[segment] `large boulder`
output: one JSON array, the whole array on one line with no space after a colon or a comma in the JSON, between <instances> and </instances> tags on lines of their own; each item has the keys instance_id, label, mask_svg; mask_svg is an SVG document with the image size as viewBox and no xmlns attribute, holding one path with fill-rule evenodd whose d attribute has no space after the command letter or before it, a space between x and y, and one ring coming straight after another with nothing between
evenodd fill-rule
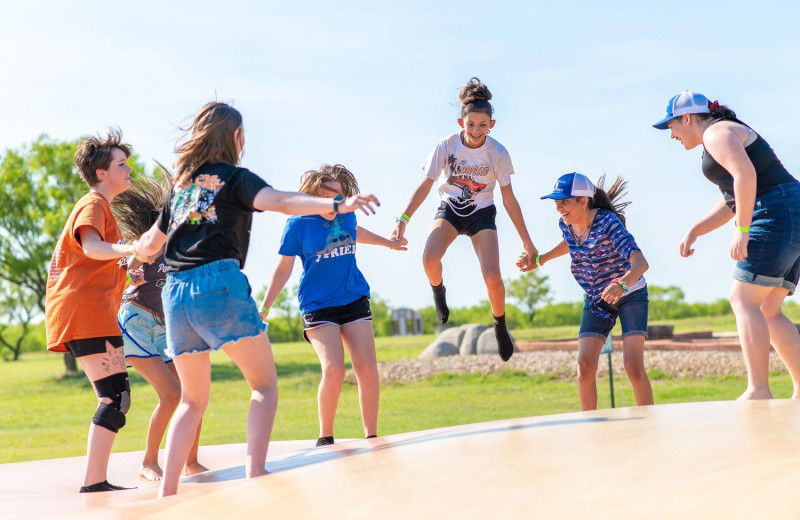
<instances>
[{"instance_id":1,"label":"large boulder","mask_svg":"<svg viewBox=\"0 0 800 520\"><path fill-rule=\"evenodd\" d=\"M453 327L446 329L438 335L436 339L420 354L419 359L426 360L432 360L436 358L459 354L459 346L465 332L463 327Z\"/></svg>"},{"instance_id":2,"label":"large boulder","mask_svg":"<svg viewBox=\"0 0 800 520\"><path fill-rule=\"evenodd\" d=\"M477 342L476 351L477 354L498 354L498 346L493 327L491 327L483 331L478 338ZM511 337L512 341L515 341L512 335ZM515 352L518 350L515 345Z\"/></svg>"},{"instance_id":3,"label":"large boulder","mask_svg":"<svg viewBox=\"0 0 800 520\"><path fill-rule=\"evenodd\" d=\"M476 354L477 343L479 336L488 328L484 325L476 324L467 324L460 327L464 329L464 335L459 346L459 355L472 355Z\"/></svg>"}]
</instances>

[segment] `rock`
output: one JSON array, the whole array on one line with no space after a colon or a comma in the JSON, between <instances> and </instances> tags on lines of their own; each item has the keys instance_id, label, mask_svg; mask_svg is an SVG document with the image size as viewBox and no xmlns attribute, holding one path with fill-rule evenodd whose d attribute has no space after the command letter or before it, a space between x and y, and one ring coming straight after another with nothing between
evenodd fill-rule
<instances>
[{"instance_id":1,"label":"rock","mask_svg":"<svg viewBox=\"0 0 800 520\"><path fill-rule=\"evenodd\" d=\"M498 346L493 327L489 327L480 334L477 341L476 350L476 354L491 354L498 355ZM515 346L515 352L519 350ZM511 337L512 341L514 341L513 335Z\"/></svg>"},{"instance_id":2,"label":"rock","mask_svg":"<svg viewBox=\"0 0 800 520\"><path fill-rule=\"evenodd\" d=\"M465 332L463 327L451 327L440 333L437 337L420 355L418 359L431 360L441 357L455 355L459 353L459 345L463 337Z\"/></svg>"},{"instance_id":3,"label":"rock","mask_svg":"<svg viewBox=\"0 0 800 520\"><path fill-rule=\"evenodd\" d=\"M484 325L476 324L469 324L461 326L465 332L459 346L459 355L472 355L476 354L477 343L479 336L488 328Z\"/></svg>"}]
</instances>

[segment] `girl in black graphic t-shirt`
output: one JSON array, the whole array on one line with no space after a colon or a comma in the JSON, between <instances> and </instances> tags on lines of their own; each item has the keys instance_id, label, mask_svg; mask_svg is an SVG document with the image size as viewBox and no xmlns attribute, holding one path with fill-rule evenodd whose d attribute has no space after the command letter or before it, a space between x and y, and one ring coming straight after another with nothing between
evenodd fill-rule
<instances>
[{"instance_id":1,"label":"girl in black graphic t-shirt","mask_svg":"<svg viewBox=\"0 0 800 520\"><path fill-rule=\"evenodd\" d=\"M694 253L693 245L697 238L718 228L735 218L735 230L730 249L730 256L737 261L730 301L735 315L748 375L748 387L739 399L772 399L768 381L770 343L774 346L790 372L794 387L793 398L800 398L800 335L796 327L782 312L782 302L796 290L800 272L800 184L783 166L767 142L747 125L740 121L732 110L697 93L685 91L669 100L666 117L653 126L659 129L670 129L672 138L681 142L687 150L704 145L702 169L705 176L719 187L724 195L709 213L694 224L685 235L680 245L680 256L687 257Z\"/></svg>"},{"instance_id":2,"label":"girl in black graphic t-shirt","mask_svg":"<svg viewBox=\"0 0 800 520\"><path fill-rule=\"evenodd\" d=\"M177 146L176 179L156 224L133 246L138 257L152 256L166 244L167 282L162 293L167 333L167 353L174 361L183 387L181 403L169 428L166 457L159 497L176 494L180 474L209 399L211 351L222 348L241 371L252 392L247 423L247 458L245 469L248 478L266 474L265 461L277 404L276 373L270 345L245 275L240 270L246 258L253 212L268 210L300 215L361 210L368 214L373 213L377 200L372 194L332 199L275 190L248 169L237 167L244 145L244 133L241 114L227 103L211 102L201 108L187 131L188 137Z\"/></svg>"}]
</instances>

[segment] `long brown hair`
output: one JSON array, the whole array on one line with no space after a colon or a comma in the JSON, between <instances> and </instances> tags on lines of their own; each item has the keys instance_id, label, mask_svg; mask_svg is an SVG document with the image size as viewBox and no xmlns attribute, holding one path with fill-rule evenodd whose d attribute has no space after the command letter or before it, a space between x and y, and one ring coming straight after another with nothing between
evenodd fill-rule
<instances>
[{"instance_id":1,"label":"long brown hair","mask_svg":"<svg viewBox=\"0 0 800 520\"><path fill-rule=\"evenodd\" d=\"M346 197L350 197L359 193L358 183L353 173L349 171L346 167L340 164L332 165L324 164L317 170L310 170L305 172L301 178L300 192L316 196L326 182L339 182L342 188L342 194Z\"/></svg>"},{"instance_id":2,"label":"long brown hair","mask_svg":"<svg viewBox=\"0 0 800 520\"><path fill-rule=\"evenodd\" d=\"M178 158L175 164L177 170L175 181L175 185L182 185L187 181L193 172L206 163L223 162L237 166L240 155L235 135L236 130L242 128L242 115L230 105L220 102L210 102L203 106L197 114L190 126L181 129L190 136L175 148Z\"/></svg>"},{"instance_id":3,"label":"long brown hair","mask_svg":"<svg viewBox=\"0 0 800 520\"><path fill-rule=\"evenodd\" d=\"M614 182L608 190L604 190L605 173L599 180L596 186L596 190L594 196L590 198L588 207L591 209L600 208L606 209L614 213L620 220L625 227L625 220L624 211L627 206L631 204L631 201L621 201L620 199L627 194L627 182L621 177L617 177Z\"/></svg>"},{"instance_id":4,"label":"long brown hair","mask_svg":"<svg viewBox=\"0 0 800 520\"><path fill-rule=\"evenodd\" d=\"M114 198L111 205L111 209L119 227L123 238L127 242L131 242L140 238L157 221L162 207L172 185L172 177L168 170L161 164L157 163L160 169L159 175L153 177L142 175L132 178L130 188Z\"/></svg>"}]
</instances>

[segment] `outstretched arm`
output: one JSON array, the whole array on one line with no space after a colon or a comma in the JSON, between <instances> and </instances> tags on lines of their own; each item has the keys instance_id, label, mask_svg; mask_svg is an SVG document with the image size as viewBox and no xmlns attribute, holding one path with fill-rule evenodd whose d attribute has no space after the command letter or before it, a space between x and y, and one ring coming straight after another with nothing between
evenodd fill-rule
<instances>
[{"instance_id":1,"label":"outstretched arm","mask_svg":"<svg viewBox=\"0 0 800 520\"><path fill-rule=\"evenodd\" d=\"M372 245L380 245L395 250L403 251L407 250L406 245L408 240L402 237L396 238L393 236L388 239L374 233L358 225L356 228L357 233L356 238L357 243L369 244Z\"/></svg>"},{"instance_id":2,"label":"outstretched arm","mask_svg":"<svg viewBox=\"0 0 800 520\"><path fill-rule=\"evenodd\" d=\"M166 235L158 228L158 224L156 223L136 241L133 244L133 254L142 260L149 261L154 258L157 253L159 253L164 245L166 240Z\"/></svg>"},{"instance_id":3,"label":"outstretched arm","mask_svg":"<svg viewBox=\"0 0 800 520\"><path fill-rule=\"evenodd\" d=\"M269 310L280 292L286 284L292 272L295 259L295 256L286 256L280 255L278 263L275 268L268 283L268 287L261 306L259 310L262 320L266 319ZM268 311L263 311L264 307Z\"/></svg>"},{"instance_id":4,"label":"outstretched arm","mask_svg":"<svg viewBox=\"0 0 800 520\"><path fill-rule=\"evenodd\" d=\"M726 204L724 199L720 199L710 212L695 223L687 232L683 238L679 246L679 252L682 257L686 257L691 256L695 250L691 247L697 238L714 230L720 227L731 220L735 215Z\"/></svg>"},{"instance_id":5,"label":"outstretched arm","mask_svg":"<svg viewBox=\"0 0 800 520\"><path fill-rule=\"evenodd\" d=\"M413 193L403 213L410 218L416 211L425 199L433 186L434 180L427 177L425 177ZM398 218L391 236L394 239L402 239L406 228L407 224L403 219Z\"/></svg>"},{"instance_id":6,"label":"outstretched arm","mask_svg":"<svg viewBox=\"0 0 800 520\"><path fill-rule=\"evenodd\" d=\"M564 240L549 251L538 256L539 260L539 265L536 264L536 257L528 263L526 254L523 251L516 263L521 271L525 272L533 270L544 265L544 263L564 255L568 254L569 250Z\"/></svg>"},{"instance_id":7,"label":"outstretched arm","mask_svg":"<svg viewBox=\"0 0 800 520\"><path fill-rule=\"evenodd\" d=\"M266 187L260 190L254 199L254 207L261 211L274 211L292 215L333 214L333 199L324 197L317 197L295 192L285 192ZM380 205L376 197L370 194L359 194L347 198L338 205L338 213L346 213L361 210L367 215L376 213L374 207Z\"/></svg>"},{"instance_id":8,"label":"outstretched arm","mask_svg":"<svg viewBox=\"0 0 800 520\"><path fill-rule=\"evenodd\" d=\"M525 254L528 264L534 263L535 257L539 254L533 243L528 232L521 209L513 191L511 184L505 186L501 186L500 190L503 198L503 204L523 243L523 252L521 256Z\"/></svg>"},{"instance_id":9,"label":"outstretched arm","mask_svg":"<svg viewBox=\"0 0 800 520\"><path fill-rule=\"evenodd\" d=\"M84 254L89 258L96 260L113 260L130 255L132 247L127 244L114 244L103 241L98 230L90 225L79 226L77 231Z\"/></svg>"}]
</instances>

